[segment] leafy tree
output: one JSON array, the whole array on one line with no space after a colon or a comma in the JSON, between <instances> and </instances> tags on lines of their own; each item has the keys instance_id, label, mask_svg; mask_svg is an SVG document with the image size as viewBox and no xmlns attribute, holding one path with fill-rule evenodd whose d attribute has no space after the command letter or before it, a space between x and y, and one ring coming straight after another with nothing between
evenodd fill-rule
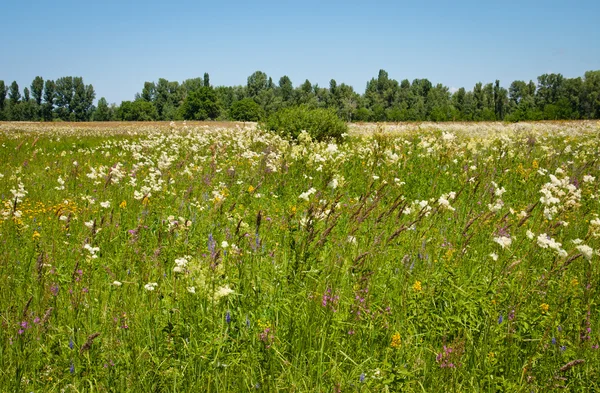
<instances>
[{"instance_id":1,"label":"leafy tree","mask_svg":"<svg viewBox=\"0 0 600 393\"><path fill-rule=\"evenodd\" d=\"M587 71L584 75L582 98L583 98L582 109L584 116L589 119L596 118L600 118L600 70L598 71Z\"/></svg>"},{"instance_id":2,"label":"leafy tree","mask_svg":"<svg viewBox=\"0 0 600 393\"><path fill-rule=\"evenodd\" d=\"M234 120L243 121L257 121L261 120L264 116L264 112L260 105L250 98L246 98L239 101L234 102L231 106L231 116Z\"/></svg>"},{"instance_id":3,"label":"leafy tree","mask_svg":"<svg viewBox=\"0 0 600 393\"><path fill-rule=\"evenodd\" d=\"M56 113L58 117L63 120L69 120L72 118L70 116L73 111L72 105L73 101L74 91L73 81L73 77L61 77L56 80L55 85L55 97Z\"/></svg>"},{"instance_id":4,"label":"leafy tree","mask_svg":"<svg viewBox=\"0 0 600 393\"><path fill-rule=\"evenodd\" d=\"M127 121L153 121L157 119L158 115L157 111L154 105L147 101L143 100L139 100L135 101L123 101L120 106L117 110L117 117L122 120Z\"/></svg>"},{"instance_id":5,"label":"leafy tree","mask_svg":"<svg viewBox=\"0 0 600 393\"><path fill-rule=\"evenodd\" d=\"M51 80L46 80L45 82L44 95L44 99L45 103L43 104L42 111L42 118L46 121L50 121L53 117L53 113L55 98L55 82Z\"/></svg>"},{"instance_id":6,"label":"leafy tree","mask_svg":"<svg viewBox=\"0 0 600 393\"><path fill-rule=\"evenodd\" d=\"M205 72L203 78L203 86L208 87L210 87L210 83L209 74Z\"/></svg>"},{"instance_id":7,"label":"leafy tree","mask_svg":"<svg viewBox=\"0 0 600 393\"><path fill-rule=\"evenodd\" d=\"M94 121L108 121L112 120L111 112L111 108L108 105L107 100L103 97L101 97L98 102L98 105L94 113ZM153 107L155 112L155 110L154 105Z\"/></svg>"},{"instance_id":8,"label":"leafy tree","mask_svg":"<svg viewBox=\"0 0 600 393\"><path fill-rule=\"evenodd\" d=\"M42 102L43 94L44 80L41 76L36 76L33 81L31 85L31 91L33 98L34 98L37 105L40 106Z\"/></svg>"},{"instance_id":9,"label":"leafy tree","mask_svg":"<svg viewBox=\"0 0 600 393\"><path fill-rule=\"evenodd\" d=\"M5 114L6 100L7 88L4 81L0 79L0 120L4 120L6 116Z\"/></svg>"},{"instance_id":10,"label":"leafy tree","mask_svg":"<svg viewBox=\"0 0 600 393\"><path fill-rule=\"evenodd\" d=\"M145 82L144 85L141 96L141 100L142 99L148 102L152 102L155 100L156 94L156 87L154 83L155 82Z\"/></svg>"},{"instance_id":11,"label":"leafy tree","mask_svg":"<svg viewBox=\"0 0 600 393\"><path fill-rule=\"evenodd\" d=\"M10 87L9 94L9 100L12 105L16 104L20 101L21 97L18 84L16 81L13 81Z\"/></svg>"},{"instance_id":12,"label":"leafy tree","mask_svg":"<svg viewBox=\"0 0 600 393\"><path fill-rule=\"evenodd\" d=\"M284 103L291 103L293 99L294 89L292 83L292 82L288 76L285 75L279 79L279 91Z\"/></svg>"},{"instance_id":13,"label":"leafy tree","mask_svg":"<svg viewBox=\"0 0 600 393\"><path fill-rule=\"evenodd\" d=\"M219 116L220 110L217 101L217 96L213 88L204 86L200 89L192 92L187 96L180 109L183 118L187 120L200 120L215 119Z\"/></svg>"},{"instance_id":14,"label":"leafy tree","mask_svg":"<svg viewBox=\"0 0 600 393\"><path fill-rule=\"evenodd\" d=\"M267 89L268 84L268 80L267 76L264 72L260 71L255 71L252 75L248 77L247 86L248 96L252 98L257 97L261 91Z\"/></svg>"}]
</instances>

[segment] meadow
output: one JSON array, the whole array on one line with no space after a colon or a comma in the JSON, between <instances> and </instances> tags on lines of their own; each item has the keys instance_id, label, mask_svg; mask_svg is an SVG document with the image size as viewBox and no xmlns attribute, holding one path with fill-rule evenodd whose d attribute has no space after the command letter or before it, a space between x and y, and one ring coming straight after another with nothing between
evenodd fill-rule
<instances>
[{"instance_id":1,"label":"meadow","mask_svg":"<svg viewBox=\"0 0 600 393\"><path fill-rule=\"evenodd\" d=\"M295 142L261 130L253 123L126 123L76 124L0 123L0 392L503 392L600 391L600 216L600 122L575 122L352 125L343 142L316 142L304 133Z\"/></svg>"}]
</instances>

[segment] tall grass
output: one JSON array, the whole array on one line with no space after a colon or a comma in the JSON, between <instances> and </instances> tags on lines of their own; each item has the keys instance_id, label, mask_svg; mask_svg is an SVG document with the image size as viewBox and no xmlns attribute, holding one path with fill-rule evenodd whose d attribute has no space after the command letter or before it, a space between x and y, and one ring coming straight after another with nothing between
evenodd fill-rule
<instances>
[{"instance_id":1,"label":"tall grass","mask_svg":"<svg viewBox=\"0 0 600 393\"><path fill-rule=\"evenodd\" d=\"M481 133L427 127L390 136L383 131L349 138L343 143L314 142L304 133L295 142L251 128L217 129L176 125L168 131L140 126L125 131L75 128L0 130L0 321L0 390L10 392L133 391L137 392L234 391L356 392L539 391L593 391L600 388L599 315L599 129L593 125L548 130L543 124L524 131L505 129Z\"/></svg>"}]
</instances>

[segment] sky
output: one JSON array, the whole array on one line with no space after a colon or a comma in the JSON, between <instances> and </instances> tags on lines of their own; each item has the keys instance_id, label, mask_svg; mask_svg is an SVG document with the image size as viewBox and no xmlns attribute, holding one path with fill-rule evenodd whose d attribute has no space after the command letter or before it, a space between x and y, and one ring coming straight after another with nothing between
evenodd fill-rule
<instances>
[{"instance_id":1,"label":"sky","mask_svg":"<svg viewBox=\"0 0 600 393\"><path fill-rule=\"evenodd\" d=\"M110 104L134 99L135 93L141 92L145 81L156 81L161 78L179 82L209 73L212 85L245 85L248 77L257 70L265 72L276 83L286 74L296 87L307 80L325 88L331 79L353 86L357 92L363 93L367 82L383 69L395 80L426 78L454 89L464 87L470 90L478 82L488 83L499 79L506 88L514 80L533 80L545 73L560 73L566 77L579 77L589 70L600 70L600 0L484 1L360 1L348 0L202 1L162 0L130 1L4 0L0 6L0 78L8 85L15 79L22 90L38 75L48 80L65 76L80 76L95 89L97 99L104 96Z\"/></svg>"}]
</instances>

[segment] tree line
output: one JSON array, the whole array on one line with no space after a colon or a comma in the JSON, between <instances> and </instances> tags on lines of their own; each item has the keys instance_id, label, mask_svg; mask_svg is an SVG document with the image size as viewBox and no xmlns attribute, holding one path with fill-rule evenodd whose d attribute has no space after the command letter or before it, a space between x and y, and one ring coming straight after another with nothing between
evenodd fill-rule
<instances>
[{"instance_id":1,"label":"tree line","mask_svg":"<svg viewBox=\"0 0 600 393\"><path fill-rule=\"evenodd\" d=\"M587 71L583 77L566 78L559 74L543 74L536 81L513 81L507 89L501 86L499 80L488 84L477 83L470 91L463 88L453 91L441 84L433 85L428 79L402 80L391 79L385 70L380 70L377 77L367 82L365 93L361 95L348 85L331 80L328 87L321 87L306 80L295 88L289 76L283 76L276 83L261 70L249 75L246 86L212 86L207 72L202 78L187 79L181 83L161 78L156 82L145 82L141 92L136 94L133 100L109 105L104 96L94 105L96 95L92 85L86 85L81 77L66 77L45 81L39 75L21 92L16 80L8 86L0 79L0 120L21 121L91 121L220 120L259 121L282 109L297 106L332 109L341 119L348 121L461 121L595 119L600 118L600 71Z\"/></svg>"}]
</instances>

